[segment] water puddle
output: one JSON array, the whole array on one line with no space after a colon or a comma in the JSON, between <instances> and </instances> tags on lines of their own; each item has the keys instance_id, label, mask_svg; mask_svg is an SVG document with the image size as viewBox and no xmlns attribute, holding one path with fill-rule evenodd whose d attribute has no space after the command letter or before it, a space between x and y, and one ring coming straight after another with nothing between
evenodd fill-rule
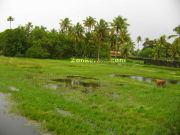
<instances>
[{"instance_id":1,"label":"water puddle","mask_svg":"<svg viewBox=\"0 0 180 135\"><path fill-rule=\"evenodd\" d=\"M56 90L62 87L61 85L57 84L46 84L45 87L53 90Z\"/></svg>"},{"instance_id":2,"label":"water puddle","mask_svg":"<svg viewBox=\"0 0 180 135\"><path fill-rule=\"evenodd\" d=\"M15 92L21 91L19 89L14 86L10 86L7 88L11 91L17 91Z\"/></svg>"},{"instance_id":3,"label":"water puddle","mask_svg":"<svg viewBox=\"0 0 180 135\"><path fill-rule=\"evenodd\" d=\"M41 135L41 134L37 128L37 127L33 125L24 118L19 116L10 115L8 112L8 108L7 108L8 106L7 97L3 94L0 93L0 135Z\"/></svg>"},{"instance_id":4,"label":"water puddle","mask_svg":"<svg viewBox=\"0 0 180 135\"><path fill-rule=\"evenodd\" d=\"M156 82L154 81L157 79L159 78L153 78L140 76L132 75L124 75L114 74L110 76L115 77L130 78L138 81L150 83ZM165 80L167 83L172 84L180 84L180 80Z\"/></svg>"},{"instance_id":5,"label":"water puddle","mask_svg":"<svg viewBox=\"0 0 180 135\"><path fill-rule=\"evenodd\" d=\"M66 111L59 108L56 108L57 113L58 113L63 116L66 117L70 117L74 115L69 111Z\"/></svg>"},{"instance_id":6,"label":"water puddle","mask_svg":"<svg viewBox=\"0 0 180 135\"><path fill-rule=\"evenodd\" d=\"M62 84L58 86L64 87L62 86L67 87L74 87L78 86L76 87L81 86L87 88L95 88L100 87L100 85L99 81L96 80L99 80L95 78L91 78L79 76L75 75L77 76L67 76L66 78L54 79L51 80L59 83ZM55 86L54 84L54 87L57 87L58 85Z\"/></svg>"},{"instance_id":7,"label":"water puddle","mask_svg":"<svg viewBox=\"0 0 180 135\"><path fill-rule=\"evenodd\" d=\"M73 78L86 79L99 80L96 78L86 77L78 75L73 75L71 76L67 76L67 78Z\"/></svg>"},{"instance_id":8,"label":"water puddle","mask_svg":"<svg viewBox=\"0 0 180 135\"><path fill-rule=\"evenodd\" d=\"M119 100L120 99L120 95L118 93L112 92L110 94L111 98L112 96L115 100Z\"/></svg>"}]
</instances>

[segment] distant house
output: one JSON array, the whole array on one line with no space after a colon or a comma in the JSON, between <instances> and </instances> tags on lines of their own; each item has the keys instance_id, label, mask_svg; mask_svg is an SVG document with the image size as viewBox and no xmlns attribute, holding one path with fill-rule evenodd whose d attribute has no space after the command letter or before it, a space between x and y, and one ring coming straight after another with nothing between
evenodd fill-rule
<instances>
[{"instance_id":1,"label":"distant house","mask_svg":"<svg viewBox=\"0 0 180 135\"><path fill-rule=\"evenodd\" d=\"M110 56L113 57L120 56L121 55L119 51L110 51Z\"/></svg>"}]
</instances>

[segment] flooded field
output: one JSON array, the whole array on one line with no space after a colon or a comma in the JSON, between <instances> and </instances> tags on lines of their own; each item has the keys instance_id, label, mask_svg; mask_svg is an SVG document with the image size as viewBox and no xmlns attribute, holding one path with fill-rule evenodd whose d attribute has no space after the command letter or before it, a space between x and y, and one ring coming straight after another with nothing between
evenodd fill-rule
<instances>
[{"instance_id":1,"label":"flooded field","mask_svg":"<svg viewBox=\"0 0 180 135\"><path fill-rule=\"evenodd\" d=\"M66 60L36 59L8 58L0 58L0 86L0 93L6 93L5 96L0 94L0 135L50 135L106 135L175 135L179 135L180 111L180 93L179 89L180 69L163 67L149 66L144 67L144 64L136 64L132 63L122 64L96 63L92 64L76 63L71 63ZM12 112L21 112L17 117L11 114L13 113L8 113L8 109L12 110ZM163 85L157 85L158 78L160 81L167 82ZM32 67L38 64L40 68L23 68L26 67ZM7 100L8 98L12 99L9 106ZM45 128L45 133L41 131L41 127ZM11 102L14 108L14 111L11 108ZM15 66L20 64L22 67ZM18 117L22 114L22 117Z\"/></svg>"}]
</instances>

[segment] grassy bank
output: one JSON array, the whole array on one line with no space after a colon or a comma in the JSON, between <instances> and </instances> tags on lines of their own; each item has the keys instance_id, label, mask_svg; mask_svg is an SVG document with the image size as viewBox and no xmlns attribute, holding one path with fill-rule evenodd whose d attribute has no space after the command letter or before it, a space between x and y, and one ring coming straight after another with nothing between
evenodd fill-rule
<instances>
[{"instance_id":1,"label":"grassy bank","mask_svg":"<svg viewBox=\"0 0 180 135\"><path fill-rule=\"evenodd\" d=\"M66 135L78 134L127 135L161 135L178 134L180 130L180 84L169 84L164 88L157 87L154 83L150 83L142 82L128 78L114 77L115 74L129 74L155 78L166 79L180 80L180 69L174 68L151 66L133 63L118 63L120 64L106 63L99 64L95 63L72 63L67 60L44 60L20 58L12 58L0 57L0 91L6 93L12 93L12 100L18 104L14 109L14 111L33 120L40 122L44 128L54 132L57 134ZM60 82L53 81L53 79L67 79L67 76L71 76L74 75L78 75L83 77L79 80L85 84L94 83L98 83L100 86L91 88L80 85L67 86Z\"/></svg>"}]
</instances>

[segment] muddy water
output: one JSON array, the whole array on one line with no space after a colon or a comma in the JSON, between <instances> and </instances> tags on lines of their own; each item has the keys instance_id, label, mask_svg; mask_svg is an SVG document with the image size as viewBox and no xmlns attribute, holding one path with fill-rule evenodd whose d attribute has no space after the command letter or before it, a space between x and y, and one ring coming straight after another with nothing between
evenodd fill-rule
<instances>
[{"instance_id":1,"label":"muddy water","mask_svg":"<svg viewBox=\"0 0 180 135\"><path fill-rule=\"evenodd\" d=\"M9 114L7 109L8 105L8 103L5 95L0 93L0 135L40 135L40 133L38 129L36 128L38 127L33 126L26 121L28 120L25 120L25 118L17 116L14 116Z\"/></svg>"},{"instance_id":2,"label":"muddy water","mask_svg":"<svg viewBox=\"0 0 180 135\"><path fill-rule=\"evenodd\" d=\"M156 79L159 79L157 78L153 78L140 76L132 75L121 75L115 74L111 76L116 77L130 78L138 81L143 81L148 83L152 83L155 82ZM172 84L180 84L180 80L165 80L167 83Z\"/></svg>"},{"instance_id":3,"label":"muddy water","mask_svg":"<svg viewBox=\"0 0 180 135\"><path fill-rule=\"evenodd\" d=\"M51 80L53 81L61 83L64 83L65 85L65 87L69 87L69 86L71 87L80 85L78 86L84 86L82 87L88 88L90 87L95 88L100 87L100 83L96 80L99 80L95 78L91 78L79 76L67 76L67 78L53 79ZM89 82L87 81L84 80L89 80Z\"/></svg>"},{"instance_id":4,"label":"muddy water","mask_svg":"<svg viewBox=\"0 0 180 135\"><path fill-rule=\"evenodd\" d=\"M88 77L77 75L70 75L72 76L67 76L67 78L74 78L85 79L98 80L97 78Z\"/></svg>"}]
</instances>

